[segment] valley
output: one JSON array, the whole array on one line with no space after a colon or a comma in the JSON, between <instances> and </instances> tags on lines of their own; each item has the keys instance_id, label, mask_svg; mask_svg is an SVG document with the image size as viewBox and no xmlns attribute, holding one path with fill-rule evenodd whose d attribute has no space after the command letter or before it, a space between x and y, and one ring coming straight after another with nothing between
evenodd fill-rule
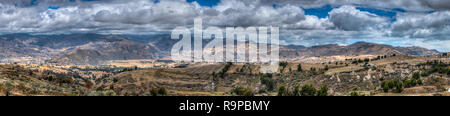
<instances>
[{"instance_id":1,"label":"valley","mask_svg":"<svg viewBox=\"0 0 450 116\"><path fill-rule=\"evenodd\" d=\"M348 59L343 61L315 63L299 63L289 62L281 63L278 72L271 74L259 74L259 65L249 64L235 64L231 63L217 64L210 64L190 63L185 67L170 66L166 67L147 67L143 65L120 67L112 65L106 66L49 65L13 64L1 64L0 81L2 82L0 91L1 95L35 96L44 95L67 96L71 95L82 96L155 96L163 95L174 96L250 96L293 96L300 95L299 88L312 87L315 93L319 92L322 87L326 86L326 95L335 96L424 96L449 95L448 91L450 83L449 78L450 60L448 56L438 55L427 57L423 57L399 55L381 56L370 59Z\"/></svg>"},{"instance_id":2,"label":"valley","mask_svg":"<svg viewBox=\"0 0 450 116\"><path fill-rule=\"evenodd\" d=\"M398 47L373 43L359 42L345 46L333 44L307 47L299 45L292 45L280 46L280 61L278 72L267 74L260 73L260 65L245 63L177 63L172 61L169 55L171 47L178 41L169 39L165 36L138 36L87 34L51 35L10 34L0 36L0 48L3 52L0 56L0 96L442 96L448 96L450 68L450 57L445 53L418 47Z\"/></svg>"}]
</instances>

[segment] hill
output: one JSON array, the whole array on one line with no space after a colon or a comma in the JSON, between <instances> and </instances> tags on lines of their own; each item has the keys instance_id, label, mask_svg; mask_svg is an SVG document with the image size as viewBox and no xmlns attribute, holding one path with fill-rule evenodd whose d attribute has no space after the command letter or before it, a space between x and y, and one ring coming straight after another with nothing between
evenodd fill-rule
<instances>
[{"instance_id":1,"label":"hill","mask_svg":"<svg viewBox=\"0 0 450 116\"><path fill-rule=\"evenodd\" d=\"M418 47L394 47L394 46L362 42L358 42L350 45L344 46L335 44L323 45L308 47L286 47L285 49L281 49L280 53L281 57L286 58L310 57L335 56L349 56L370 55L381 55L390 54L420 56L430 56L435 55L440 53L435 50L429 50L424 48Z\"/></svg>"},{"instance_id":2,"label":"hill","mask_svg":"<svg viewBox=\"0 0 450 116\"><path fill-rule=\"evenodd\" d=\"M70 52L59 56L50 60L49 63L65 64L82 65L100 65L107 61L112 60L118 60L141 59L155 59L159 57L159 53L160 51L156 48L152 46L132 41L126 40L110 42L105 42L105 41L89 43L82 46L78 46L74 50Z\"/></svg>"}]
</instances>

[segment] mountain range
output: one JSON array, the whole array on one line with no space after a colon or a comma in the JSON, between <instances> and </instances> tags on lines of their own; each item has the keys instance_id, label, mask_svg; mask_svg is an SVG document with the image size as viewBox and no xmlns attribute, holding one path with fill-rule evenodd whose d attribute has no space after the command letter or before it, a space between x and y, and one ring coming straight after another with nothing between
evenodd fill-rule
<instances>
[{"instance_id":1,"label":"mountain range","mask_svg":"<svg viewBox=\"0 0 450 116\"><path fill-rule=\"evenodd\" d=\"M100 65L110 60L152 59L164 58L169 56L171 48L178 41L168 38L171 36L165 35L154 35L150 36L142 35L111 35L89 34L46 35L14 34L0 35L0 50L3 51L0 55L1 61L5 62L5 59L13 59L19 57L28 57L45 59L47 63L84 65ZM418 56L430 56L440 53L435 50L430 50L419 47L398 47L372 43L358 42L353 44L344 46L333 44L315 46L309 47L298 45L292 45L280 46L280 56L283 58L302 58L326 56L347 56L370 55L398 54Z\"/></svg>"}]
</instances>

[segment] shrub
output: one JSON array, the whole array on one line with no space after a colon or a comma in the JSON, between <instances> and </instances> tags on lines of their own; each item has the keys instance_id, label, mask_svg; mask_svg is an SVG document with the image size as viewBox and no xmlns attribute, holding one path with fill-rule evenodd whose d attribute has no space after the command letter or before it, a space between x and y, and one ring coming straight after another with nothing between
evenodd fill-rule
<instances>
[{"instance_id":1,"label":"shrub","mask_svg":"<svg viewBox=\"0 0 450 116\"><path fill-rule=\"evenodd\" d=\"M224 78L225 74L233 64L234 63L228 62L227 62L223 69L217 74L222 78Z\"/></svg>"},{"instance_id":2,"label":"shrub","mask_svg":"<svg viewBox=\"0 0 450 116\"><path fill-rule=\"evenodd\" d=\"M420 79L421 76L419 72L417 72L413 74L413 78L416 79Z\"/></svg>"},{"instance_id":3,"label":"shrub","mask_svg":"<svg viewBox=\"0 0 450 116\"><path fill-rule=\"evenodd\" d=\"M370 62L370 59L369 58L365 58L364 61L366 63Z\"/></svg>"},{"instance_id":4,"label":"shrub","mask_svg":"<svg viewBox=\"0 0 450 116\"><path fill-rule=\"evenodd\" d=\"M265 85L266 86L266 90L269 91L273 91L275 88L276 84L274 80L267 77L263 77L265 76L261 77L261 83Z\"/></svg>"},{"instance_id":5,"label":"shrub","mask_svg":"<svg viewBox=\"0 0 450 116\"><path fill-rule=\"evenodd\" d=\"M322 85L322 86L319 90L318 92L317 90L317 96L328 96L328 85Z\"/></svg>"},{"instance_id":6,"label":"shrub","mask_svg":"<svg viewBox=\"0 0 450 116\"><path fill-rule=\"evenodd\" d=\"M301 65L300 63L297 67L297 71L300 72L304 71L303 70Z\"/></svg>"},{"instance_id":7,"label":"shrub","mask_svg":"<svg viewBox=\"0 0 450 116\"><path fill-rule=\"evenodd\" d=\"M396 86L395 91L397 93L401 93L403 90L403 86L404 86L402 82L397 80L394 82L396 82Z\"/></svg>"},{"instance_id":8,"label":"shrub","mask_svg":"<svg viewBox=\"0 0 450 116\"><path fill-rule=\"evenodd\" d=\"M354 88L352 92L351 91L350 96L364 96L366 95L361 95L357 92L358 90L358 88Z\"/></svg>"},{"instance_id":9,"label":"shrub","mask_svg":"<svg viewBox=\"0 0 450 116\"><path fill-rule=\"evenodd\" d=\"M151 96L158 96L158 90L156 88L152 88L152 90L150 92Z\"/></svg>"},{"instance_id":10,"label":"shrub","mask_svg":"<svg viewBox=\"0 0 450 116\"><path fill-rule=\"evenodd\" d=\"M390 89L387 83L383 82L382 85L384 93L385 92L389 92L389 88Z\"/></svg>"},{"instance_id":11,"label":"shrub","mask_svg":"<svg viewBox=\"0 0 450 116\"><path fill-rule=\"evenodd\" d=\"M281 62L280 61L279 66L283 67L283 68L287 66L289 64L286 62Z\"/></svg>"},{"instance_id":12,"label":"shrub","mask_svg":"<svg viewBox=\"0 0 450 116\"><path fill-rule=\"evenodd\" d=\"M293 89L292 96L300 96L300 91L299 88L300 90L300 85L295 85Z\"/></svg>"},{"instance_id":13,"label":"shrub","mask_svg":"<svg viewBox=\"0 0 450 116\"><path fill-rule=\"evenodd\" d=\"M306 85L303 86L301 91L300 92L301 96L314 96L316 93L316 89L310 84Z\"/></svg>"},{"instance_id":14,"label":"shrub","mask_svg":"<svg viewBox=\"0 0 450 116\"><path fill-rule=\"evenodd\" d=\"M289 90L284 86L280 86L278 92L278 96L291 96Z\"/></svg>"},{"instance_id":15,"label":"shrub","mask_svg":"<svg viewBox=\"0 0 450 116\"><path fill-rule=\"evenodd\" d=\"M162 96L166 96L167 94L167 90L163 87L161 87L160 89L159 87L158 94Z\"/></svg>"},{"instance_id":16,"label":"shrub","mask_svg":"<svg viewBox=\"0 0 450 116\"><path fill-rule=\"evenodd\" d=\"M254 96L253 92L251 88L246 88L239 86L237 87L236 87L232 90L232 94L239 96Z\"/></svg>"}]
</instances>

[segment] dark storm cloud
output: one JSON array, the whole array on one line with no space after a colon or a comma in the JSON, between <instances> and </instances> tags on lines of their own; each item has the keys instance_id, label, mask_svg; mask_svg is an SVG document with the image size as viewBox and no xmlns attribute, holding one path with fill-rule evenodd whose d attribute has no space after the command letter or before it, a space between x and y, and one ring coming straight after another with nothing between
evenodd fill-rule
<instances>
[{"instance_id":1,"label":"dark storm cloud","mask_svg":"<svg viewBox=\"0 0 450 116\"><path fill-rule=\"evenodd\" d=\"M430 8L438 10L450 10L450 0L420 0L422 4Z\"/></svg>"}]
</instances>

